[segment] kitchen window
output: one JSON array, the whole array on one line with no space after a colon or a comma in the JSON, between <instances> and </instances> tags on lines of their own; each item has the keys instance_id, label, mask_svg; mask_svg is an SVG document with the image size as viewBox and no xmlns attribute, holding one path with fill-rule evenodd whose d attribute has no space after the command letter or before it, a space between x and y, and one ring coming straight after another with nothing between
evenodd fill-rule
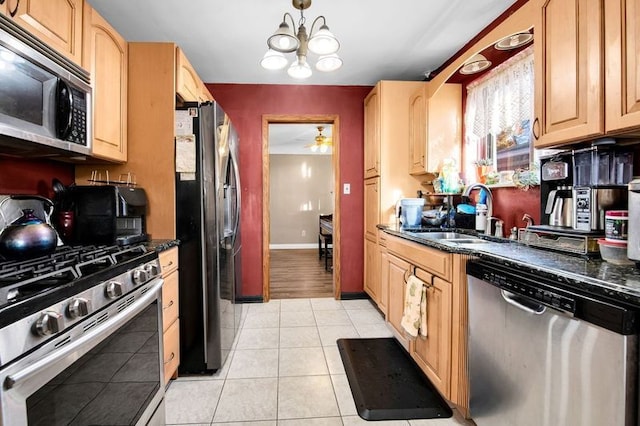
<instances>
[{"instance_id":1,"label":"kitchen window","mask_svg":"<svg viewBox=\"0 0 640 426\"><path fill-rule=\"evenodd\" d=\"M535 184L537 180L537 173L531 173L531 179L525 171L531 169L533 157L531 125L533 121L534 75L533 45L517 54L467 86L467 94L464 118L465 122L465 166L467 182L479 181L491 185L513 185L515 176L515 184Z\"/></svg>"}]
</instances>

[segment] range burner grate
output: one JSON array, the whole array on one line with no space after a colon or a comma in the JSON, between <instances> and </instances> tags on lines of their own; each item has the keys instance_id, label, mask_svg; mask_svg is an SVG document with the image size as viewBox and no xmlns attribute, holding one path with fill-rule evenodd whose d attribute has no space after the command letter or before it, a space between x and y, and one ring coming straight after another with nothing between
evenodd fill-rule
<instances>
[{"instance_id":1,"label":"range burner grate","mask_svg":"<svg viewBox=\"0 0 640 426\"><path fill-rule=\"evenodd\" d=\"M53 254L27 260L15 260L3 261L0 256L0 306L23 300L53 288L65 285L83 277L108 269L119 263L125 262L145 254L148 250L142 245L128 247L118 246L92 246L61 246Z\"/></svg>"}]
</instances>

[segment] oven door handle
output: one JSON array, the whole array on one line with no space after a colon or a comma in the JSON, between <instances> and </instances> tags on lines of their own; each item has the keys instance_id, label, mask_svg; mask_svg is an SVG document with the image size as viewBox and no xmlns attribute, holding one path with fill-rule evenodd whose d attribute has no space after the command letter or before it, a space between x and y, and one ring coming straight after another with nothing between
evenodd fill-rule
<instances>
[{"instance_id":1,"label":"oven door handle","mask_svg":"<svg viewBox=\"0 0 640 426\"><path fill-rule=\"evenodd\" d=\"M48 356L37 361L18 372L7 376L4 382L5 389L10 389L17 386L22 382L27 380L44 369L48 369L66 357L73 354L79 357L90 350L95 346L87 347L83 350L80 349L90 341L98 338L100 342L114 331L118 329L145 309L154 299L158 298L158 294L164 282L162 279L157 279L155 283L121 315L119 315L112 321L107 321L97 327L91 332L84 334L74 341Z\"/></svg>"}]
</instances>

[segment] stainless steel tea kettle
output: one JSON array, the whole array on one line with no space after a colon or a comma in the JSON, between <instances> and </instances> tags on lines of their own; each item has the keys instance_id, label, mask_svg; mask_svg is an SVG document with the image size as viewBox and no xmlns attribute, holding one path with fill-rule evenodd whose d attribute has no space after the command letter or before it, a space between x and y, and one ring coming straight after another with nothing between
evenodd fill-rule
<instances>
[{"instance_id":1,"label":"stainless steel tea kettle","mask_svg":"<svg viewBox=\"0 0 640 426\"><path fill-rule=\"evenodd\" d=\"M44 205L45 217L44 221L36 216L32 209L23 209L22 216L5 227L0 233L0 255L8 259L27 259L52 253L56 248L58 240L57 232L49 225L49 217L52 211L53 205L52 201L44 197L28 195L13 195L0 202L0 208L5 201L10 199L17 200L40 200Z\"/></svg>"},{"instance_id":2,"label":"stainless steel tea kettle","mask_svg":"<svg viewBox=\"0 0 640 426\"><path fill-rule=\"evenodd\" d=\"M548 196L545 211L545 213L549 215L549 225L561 227L573 227L573 203L572 186L560 186L555 190L551 190Z\"/></svg>"}]
</instances>

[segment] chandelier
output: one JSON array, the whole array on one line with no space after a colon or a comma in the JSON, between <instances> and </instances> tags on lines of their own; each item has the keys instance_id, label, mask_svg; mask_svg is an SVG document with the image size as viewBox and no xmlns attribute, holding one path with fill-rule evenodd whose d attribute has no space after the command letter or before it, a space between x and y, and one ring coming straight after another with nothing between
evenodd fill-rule
<instances>
[{"instance_id":1,"label":"chandelier","mask_svg":"<svg viewBox=\"0 0 640 426\"><path fill-rule=\"evenodd\" d=\"M324 129L324 126L317 126L318 134L315 138L314 142L312 144L305 146L310 148L312 152L317 152L318 150L322 153L326 153L332 146L332 139L325 136L322 133Z\"/></svg>"},{"instance_id":2,"label":"chandelier","mask_svg":"<svg viewBox=\"0 0 640 426\"><path fill-rule=\"evenodd\" d=\"M329 30L324 16L318 16L313 22L308 36L305 26L304 10L310 7L312 0L292 0L293 7L300 10L300 18L298 24L297 34L293 32L295 24L292 14L285 13L282 21L275 33L268 38L267 43L269 48L260 63L263 67L270 70L281 70L287 65L288 61L284 54L296 51L296 57L292 62L288 70L290 76L297 79L304 79L312 76L312 70L307 61L308 50L319 56L315 66L318 71L328 72L336 70L342 66L342 61L337 54L340 45L337 39ZM322 19L322 25L314 32L315 25ZM292 26L290 27L287 22L288 16Z\"/></svg>"}]
</instances>

